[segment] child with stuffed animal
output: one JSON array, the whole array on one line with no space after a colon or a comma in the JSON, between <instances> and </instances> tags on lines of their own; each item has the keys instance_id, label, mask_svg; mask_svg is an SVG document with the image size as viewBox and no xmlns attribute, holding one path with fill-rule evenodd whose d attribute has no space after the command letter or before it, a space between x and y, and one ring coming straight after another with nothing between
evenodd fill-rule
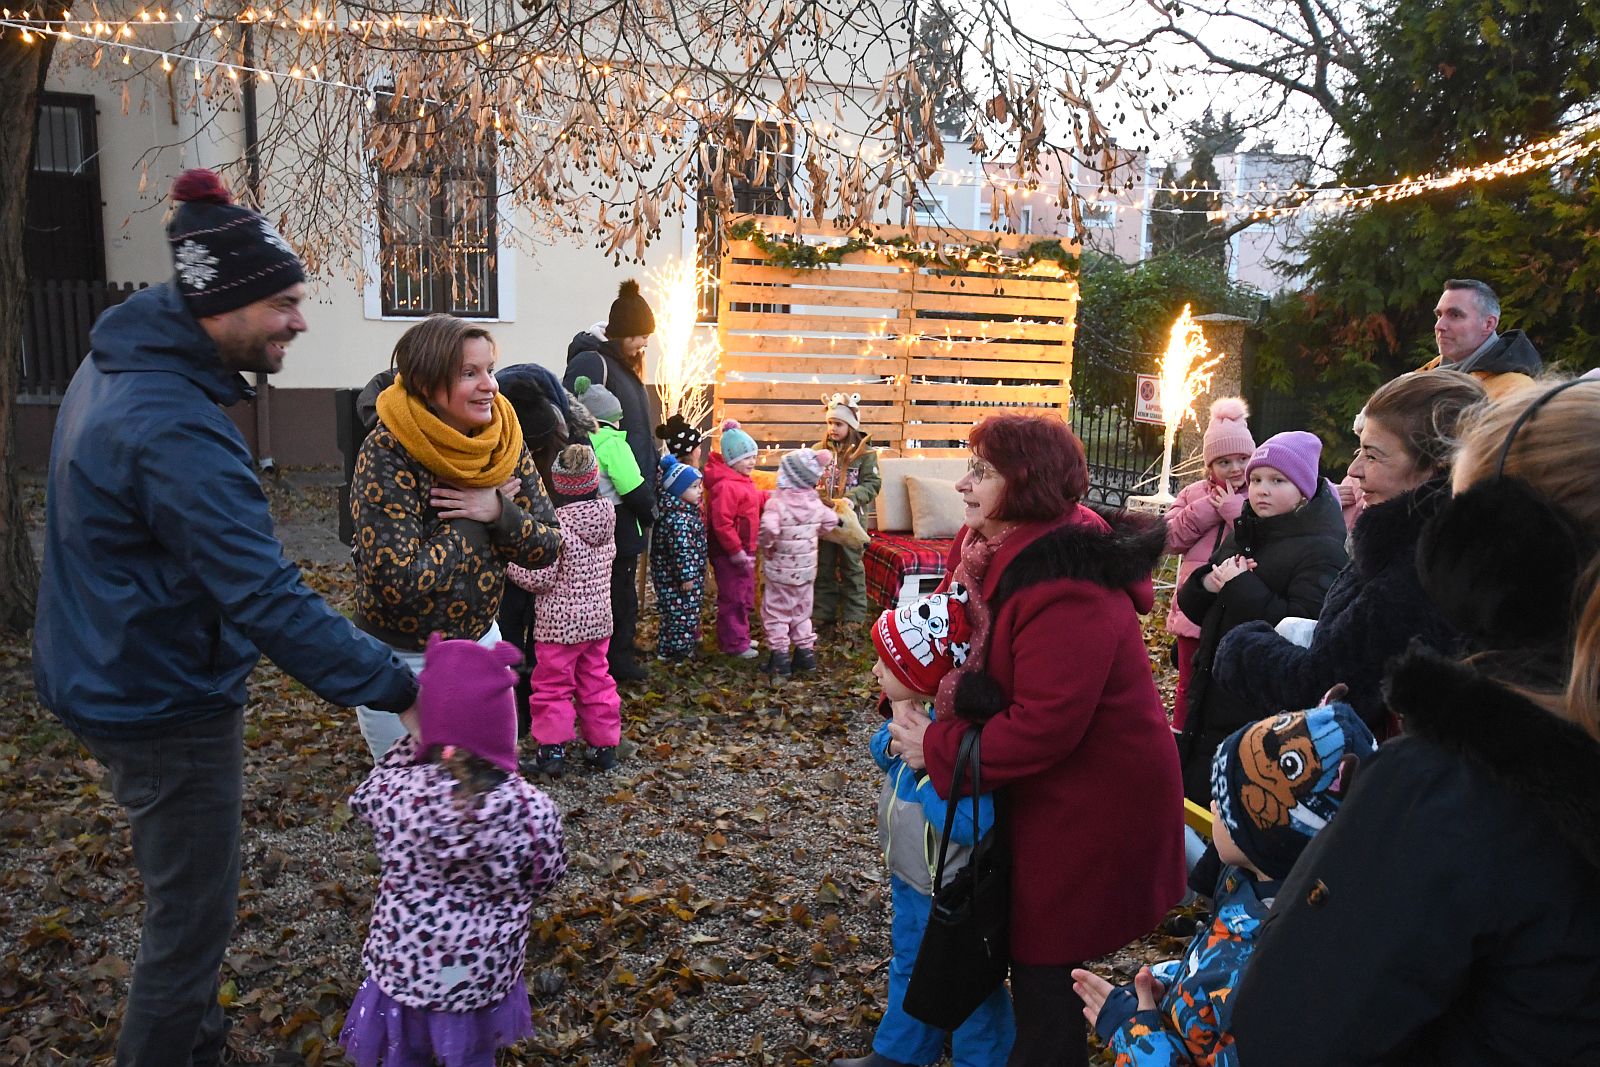
<instances>
[{"instance_id":1,"label":"child with stuffed animal","mask_svg":"<svg viewBox=\"0 0 1600 1067\"><path fill-rule=\"evenodd\" d=\"M814 670L816 636L812 623L812 593L817 570L818 534L835 529L840 523L839 514L820 500L815 490L826 460L823 455L804 447L786 453L779 464L777 487L763 505L757 542L765 563L765 582L761 605L761 616L770 654L765 670L775 679L788 678L792 672Z\"/></svg>"},{"instance_id":2,"label":"child with stuffed animal","mask_svg":"<svg viewBox=\"0 0 1600 1067\"><path fill-rule=\"evenodd\" d=\"M868 618L868 607L863 560L867 515L882 486L877 453L861 426L859 394L834 393L824 399L826 433L814 450L827 456L827 464L816 490L823 502L841 512L841 521L861 532L849 541L824 539L819 545L817 571L813 595L812 620L818 626L838 621L847 624L860 624Z\"/></svg>"},{"instance_id":3,"label":"child with stuffed animal","mask_svg":"<svg viewBox=\"0 0 1600 1067\"><path fill-rule=\"evenodd\" d=\"M1200 624L1182 613L1176 594L1195 570L1204 565L1242 512L1245 501L1247 463L1256 446L1247 423L1248 407L1239 397L1222 397L1213 402L1202 445L1205 477L1182 488L1166 513L1167 537L1166 552L1182 555L1165 628L1176 640L1178 676L1171 716L1172 731L1181 733L1185 723L1187 690L1201 636Z\"/></svg>"},{"instance_id":4,"label":"child with stuffed animal","mask_svg":"<svg viewBox=\"0 0 1600 1067\"><path fill-rule=\"evenodd\" d=\"M659 515L652 540L650 566L660 620L657 656L664 661L692 660L699 646L699 624L707 561L707 537L700 506L703 495L703 482L699 470L671 454L661 458L658 495Z\"/></svg>"},{"instance_id":5,"label":"child with stuffed animal","mask_svg":"<svg viewBox=\"0 0 1600 1067\"><path fill-rule=\"evenodd\" d=\"M1085 1004L1084 1014L1120 1066L1237 1065L1238 1059L1231 1028L1235 988L1253 951L1280 884L1313 837L1335 816L1360 762L1378 751L1375 737L1349 705L1329 704L1302 712L1281 714L1240 728L1218 748L1213 765L1213 843L1223 866L1214 892L1215 910L1209 925L1195 934L1182 958L1139 969L1132 986L1115 987L1092 971L1074 969L1074 989Z\"/></svg>"},{"instance_id":6,"label":"child with stuffed animal","mask_svg":"<svg viewBox=\"0 0 1600 1067\"><path fill-rule=\"evenodd\" d=\"M372 828L381 871L362 959L367 974L350 1007L340 1038L347 1059L361 1067L402 1067L438 1063L453 1067L493 1064L496 1052L534 1033L529 996L523 978L532 905L564 874L567 865L560 815L552 801L518 775L514 665L521 655L506 641L487 648L469 640L445 640L435 633L426 645L417 701L418 735L394 742L350 800L350 809Z\"/></svg>"},{"instance_id":7,"label":"child with stuffed animal","mask_svg":"<svg viewBox=\"0 0 1600 1067\"><path fill-rule=\"evenodd\" d=\"M720 452L711 452L704 473L709 558L717 588L717 635L720 652L743 660L755 659L759 654L750 641L750 617L755 606L757 537L766 493L751 479L758 460L758 445L736 420L728 419L721 425Z\"/></svg>"},{"instance_id":8,"label":"child with stuffed animal","mask_svg":"<svg viewBox=\"0 0 1600 1067\"><path fill-rule=\"evenodd\" d=\"M892 902L892 947L886 1004L868 1056L834 1061L832 1067L896 1067L937 1063L943 1050L946 1033L907 1014L903 1001L930 914L938 847L950 802L956 805L946 866L946 881L969 861L974 845L993 827L993 798L980 796L975 826L970 797L951 802L939 796L927 774L909 768L893 750L888 720L871 738L872 757L886 775L878 805L879 842L890 871ZM966 613L968 591L956 581L949 588L880 614L870 632L878 656L872 670L890 707L909 701L932 717L934 695L944 675L966 662L972 636ZM1009 1056L1016 1031L1009 996L1003 983L951 1035L953 1067L1001 1067Z\"/></svg>"},{"instance_id":9,"label":"child with stuffed animal","mask_svg":"<svg viewBox=\"0 0 1600 1067\"><path fill-rule=\"evenodd\" d=\"M1239 516L1206 563L1194 570L1178 591L1177 600L1185 615L1200 623L1201 636L1188 689L1186 721L1178 740L1185 796L1202 807L1210 803L1212 759L1221 740L1260 715L1257 709L1216 682L1213 671L1217 648L1226 633L1245 623L1260 620L1275 626L1286 617L1318 618L1329 588L1347 561L1344 523L1334 486L1319 474L1321 443L1313 433L1290 430L1270 438L1255 450L1246 466L1247 500Z\"/></svg>"}]
</instances>

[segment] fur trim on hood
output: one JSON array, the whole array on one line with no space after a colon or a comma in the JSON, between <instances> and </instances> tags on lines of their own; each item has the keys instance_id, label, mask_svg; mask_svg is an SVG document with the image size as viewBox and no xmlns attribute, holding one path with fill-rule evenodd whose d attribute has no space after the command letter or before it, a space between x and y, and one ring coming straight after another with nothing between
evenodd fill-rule
<instances>
[{"instance_id":1,"label":"fur trim on hood","mask_svg":"<svg viewBox=\"0 0 1600 1067\"><path fill-rule=\"evenodd\" d=\"M1472 763L1508 789L1538 805L1564 839L1590 865L1600 870L1600 744L1574 723L1562 720L1468 664L1455 663L1415 645L1392 669L1384 688L1390 708L1403 717L1405 733L1427 740Z\"/></svg>"},{"instance_id":2,"label":"fur trim on hood","mask_svg":"<svg viewBox=\"0 0 1600 1067\"><path fill-rule=\"evenodd\" d=\"M1061 579L1085 580L1112 589L1129 588L1148 581L1165 550L1166 526L1160 519L1116 511L1104 517L1109 529L1092 522L1072 522L1044 534L1025 547L1006 568L990 600L991 611L998 615L1001 604L1020 588Z\"/></svg>"},{"instance_id":3,"label":"fur trim on hood","mask_svg":"<svg viewBox=\"0 0 1600 1067\"><path fill-rule=\"evenodd\" d=\"M1423 527L1451 497L1446 479L1441 478L1428 481L1414 489L1391 500L1365 508L1356 523L1351 536L1352 559L1361 578L1370 581L1387 567L1400 552L1414 557Z\"/></svg>"}]
</instances>

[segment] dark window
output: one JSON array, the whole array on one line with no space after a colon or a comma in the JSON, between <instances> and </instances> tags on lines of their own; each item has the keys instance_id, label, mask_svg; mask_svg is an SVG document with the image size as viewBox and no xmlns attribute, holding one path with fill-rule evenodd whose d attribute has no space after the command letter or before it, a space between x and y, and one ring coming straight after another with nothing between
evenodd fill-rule
<instances>
[{"instance_id":1,"label":"dark window","mask_svg":"<svg viewBox=\"0 0 1600 1067\"><path fill-rule=\"evenodd\" d=\"M421 165L380 177L379 225L383 315L420 317L442 312L463 317L498 317L496 183L493 156L478 166L449 167Z\"/></svg>"},{"instance_id":2,"label":"dark window","mask_svg":"<svg viewBox=\"0 0 1600 1067\"><path fill-rule=\"evenodd\" d=\"M105 265L100 182L97 161L95 97L89 95L42 93L39 97L35 146L28 177L28 207L25 230L25 264L32 280L105 280Z\"/></svg>"},{"instance_id":3,"label":"dark window","mask_svg":"<svg viewBox=\"0 0 1600 1067\"><path fill-rule=\"evenodd\" d=\"M754 129L755 151L740 173L733 177L733 203L727 207L730 213L748 213L788 217L793 215L794 156L792 131L784 126L739 119L736 123L740 139L747 141ZM697 204L698 249L701 264L708 268L713 282L701 295L700 322L715 322L717 317L716 283L724 244L722 213L708 188L708 174L702 169ZM732 310L762 313L787 313L787 305L736 303Z\"/></svg>"}]
</instances>

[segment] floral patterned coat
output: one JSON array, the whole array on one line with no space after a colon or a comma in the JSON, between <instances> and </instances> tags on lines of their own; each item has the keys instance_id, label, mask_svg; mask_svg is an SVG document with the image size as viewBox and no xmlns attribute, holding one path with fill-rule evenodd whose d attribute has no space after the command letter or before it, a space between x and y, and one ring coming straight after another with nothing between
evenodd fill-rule
<instances>
[{"instance_id":1,"label":"floral patterned coat","mask_svg":"<svg viewBox=\"0 0 1600 1067\"><path fill-rule=\"evenodd\" d=\"M524 448L516 472L523 489L505 505L499 520L492 525L463 519L443 521L428 500L436 479L380 422L362 445L351 481L351 507L357 533L353 553L357 576L355 623L362 629L400 650L421 651L431 633L476 640L495 622L503 591L506 564L513 562L532 570L553 563L561 542L554 511L530 454Z\"/></svg>"}]
</instances>

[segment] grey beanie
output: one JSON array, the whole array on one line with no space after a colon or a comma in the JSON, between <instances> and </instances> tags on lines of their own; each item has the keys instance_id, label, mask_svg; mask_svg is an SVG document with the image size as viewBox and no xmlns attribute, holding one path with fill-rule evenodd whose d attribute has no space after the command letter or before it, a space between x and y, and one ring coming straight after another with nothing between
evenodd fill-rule
<instances>
[{"instance_id":1,"label":"grey beanie","mask_svg":"<svg viewBox=\"0 0 1600 1067\"><path fill-rule=\"evenodd\" d=\"M616 426L621 422L623 415L622 405L616 396L602 385L592 382L585 376L578 376L574 383L574 392L581 405L594 416L598 423Z\"/></svg>"},{"instance_id":2,"label":"grey beanie","mask_svg":"<svg viewBox=\"0 0 1600 1067\"><path fill-rule=\"evenodd\" d=\"M824 470L823 460L810 447L802 447L786 453L779 462L778 481L780 487L791 488L815 488Z\"/></svg>"}]
</instances>

